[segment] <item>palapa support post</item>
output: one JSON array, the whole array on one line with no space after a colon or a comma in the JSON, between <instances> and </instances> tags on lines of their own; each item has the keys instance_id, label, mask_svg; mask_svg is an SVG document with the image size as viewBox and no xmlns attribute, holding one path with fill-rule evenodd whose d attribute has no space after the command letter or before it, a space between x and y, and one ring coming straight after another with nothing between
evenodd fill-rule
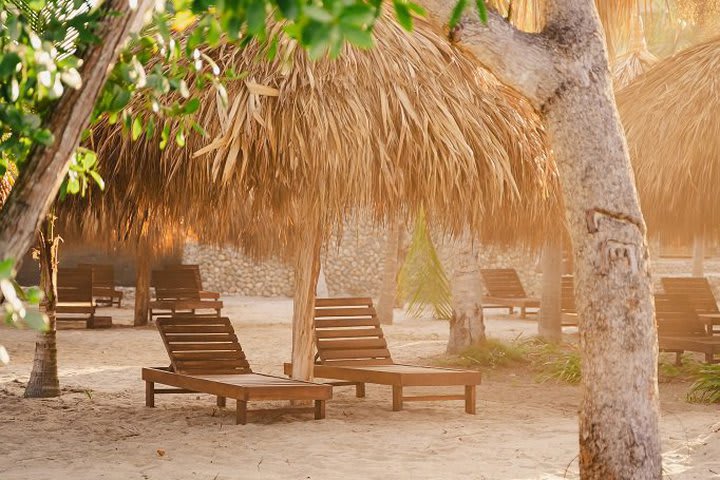
<instances>
[{"instance_id":1,"label":"palapa support post","mask_svg":"<svg viewBox=\"0 0 720 480\"><path fill-rule=\"evenodd\" d=\"M151 262L149 258L141 253L136 258L136 284L134 314L134 326L143 326L148 324L149 314L150 288Z\"/></svg>"},{"instance_id":2,"label":"palapa support post","mask_svg":"<svg viewBox=\"0 0 720 480\"><path fill-rule=\"evenodd\" d=\"M292 379L308 381L312 379L313 369L313 349L314 345L313 318L317 285L320 269L320 252L322 244L322 232L319 224L307 225L302 231L300 246L295 254L295 286L293 308L292 353Z\"/></svg>"},{"instance_id":3,"label":"palapa support post","mask_svg":"<svg viewBox=\"0 0 720 480\"><path fill-rule=\"evenodd\" d=\"M705 240L703 234L695 234L693 242L692 277L704 277L704 267L705 245Z\"/></svg>"},{"instance_id":4,"label":"palapa support post","mask_svg":"<svg viewBox=\"0 0 720 480\"><path fill-rule=\"evenodd\" d=\"M542 255L542 286L538 324L538 335L547 342L556 343L560 342L562 334L562 313L561 308L563 256L561 242L556 240L549 240L544 247Z\"/></svg>"}]
</instances>

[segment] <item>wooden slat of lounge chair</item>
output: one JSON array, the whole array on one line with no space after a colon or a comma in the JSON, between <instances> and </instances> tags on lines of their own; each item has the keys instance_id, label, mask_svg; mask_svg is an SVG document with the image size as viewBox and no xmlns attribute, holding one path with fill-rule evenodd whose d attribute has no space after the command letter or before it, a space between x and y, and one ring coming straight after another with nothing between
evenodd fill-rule
<instances>
[{"instance_id":1,"label":"wooden slat of lounge chair","mask_svg":"<svg viewBox=\"0 0 720 480\"><path fill-rule=\"evenodd\" d=\"M661 279L664 292L668 294L674 294L687 296L692 306L702 319L706 320L710 327L709 332L714 335L720 335L720 312L711 286L707 278L687 277L665 277Z\"/></svg>"},{"instance_id":2,"label":"wooden slat of lounge chair","mask_svg":"<svg viewBox=\"0 0 720 480\"><path fill-rule=\"evenodd\" d=\"M106 306L111 306L115 305L120 308L123 296L123 292L115 289L114 273L114 269L112 265L108 264L79 264L79 268L87 268L92 271L93 281L93 285L92 289L96 304Z\"/></svg>"},{"instance_id":3,"label":"wooden slat of lounge chair","mask_svg":"<svg viewBox=\"0 0 720 480\"><path fill-rule=\"evenodd\" d=\"M84 268L59 268L58 273L58 302L56 306L56 320L60 322L84 322L87 328L107 328L112 326L112 318L107 316L96 316L96 311L93 302L92 285L92 273L90 269Z\"/></svg>"},{"instance_id":4,"label":"wooden slat of lounge chair","mask_svg":"<svg viewBox=\"0 0 720 480\"><path fill-rule=\"evenodd\" d=\"M357 386L357 396L364 396L364 383L375 383L393 386L393 411L402 409L403 400L451 400L464 399L466 413L475 413L475 388L481 381L480 372L394 364L371 299L366 297L349 298L317 298L315 304L314 327L317 351L314 373L315 377L341 380L335 384L349 384ZM405 386L464 386L463 395L434 395L407 397L402 395ZM285 372L291 375L292 365L285 365Z\"/></svg>"},{"instance_id":5,"label":"wooden slat of lounge chair","mask_svg":"<svg viewBox=\"0 0 720 480\"><path fill-rule=\"evenodd\" d=\"M174 270L184 270L192 272L194 276L197 289L199 293L199 298L202 299L216 300L219 299L220 295L218 292L213 292L204 290L199 265L195 264L177 264L175 265L169 265L165 267L165 270L171 271Z\"/></svg>"},{"instance_id":6,"label":"wooden slat of lounge chair","mask_svg":"<svg viewBox=\"0 0 720 480\"><path fill-rule=\"evenodd\" d=\"M316 420L325 417L325 401L333 396L331 386L293 380L253 372L237 339L229 319L220 317L212 318L193 316L158 318L156 324L171 361L171 369L155 368L143 368L142 376L146 383L146 406L154 407L156 393L206 393L217 396L217 404L224 407L226 398L236 399L236 423L246 424L248 414L258 410L248 411L247 402L258 400L314 400L314 408L300 407L276 409L272 411L314 412ZM174 389L155 389L155 382L174 387Z\"/></svg>"},{"instance_id":7,"label":"wooden slat of lounge chair","mask_svg":"<svg viewBox=\"0 0 720 480\"><path fill-rule=\"evenodd\" d=\"M514 269L481 269L481 273L485 287L488 292L488 295L483 296L483 308L508 308L509 313L514 313L514 307L519 307L521 311L520 314L521 318L525 318L528 313L538 313L536 312L528 312L526 308L539 308L540 303L539 299L528 296L523 287L519 277Z\"/></svg>"},{"instance_id":8,"label":"wooden slat of lounge chair","mask_svg":"<svg viewBox=\"0 0 720 480\"><path fill-rule=\"evenodd\" d=\"M713 363L720 361L720 359L716 359L716 355L720 355L720 339L709 334L706 326L698 317L687 296L682 295L656 294L655 299L656 320L660 347L661 350L675 352L677 357L677 363L680 363L680 355L685 351L704 353L706 362Z\"/></svg>"},{"instance_id":9,"label":"wooden slat of lounge chair","mask_svg":"<svg viewBox=\"0 0 720 480\"><path fill-rule=\"evenodd\" d=\"M155 291L155 299L150 302L150 317L166 314L175 314L181 312L195 314L197 310L214 310L214 315L219 316L224 305L222 301L203 299L200 294L199 275L192 269L180 268L169 270L156 270L152 272L151 285Z\"/></svg>"}]
</instances>

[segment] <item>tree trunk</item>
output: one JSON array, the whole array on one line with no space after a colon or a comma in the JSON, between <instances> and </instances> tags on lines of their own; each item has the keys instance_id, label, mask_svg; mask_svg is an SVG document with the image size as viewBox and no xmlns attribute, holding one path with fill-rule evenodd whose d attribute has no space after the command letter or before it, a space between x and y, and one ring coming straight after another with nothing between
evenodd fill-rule
<instances>
[{"instance_id":1,"label":"tree trunk","mask_svg":"<svg viewBox=\"0 0 720 480\"><path fill-rule=\"evenodd\" d=\"M377 312L379 320L381 324L393 324L394 305L396 301L397 291L398 258L400 235L400 227L398 219L393 219L389 224L384 253L383 273L381 290L377 306Z\"/></svg>"},{"instance_id":2,"label":"tree trunk","mask_svg":"<svg viewBox=\"0 0 720 480\"><path fill-rule=\"evenodd\" d=\"M541 304L538 326L538 335L549 343L560 343L562 336L561 287L563 263L562 246L560 241L550 241L544 246L542 257L542 281Z\"/></svg>"},{"instance_id":3,"label":"tree trunk","mask_svg":"<svg viewBox=\"0 0 720 480\"><path fill-rule=\"evenodd\" d=\"M24 396L28 398L39 398L56 397L60 395L57 359L56 332L57 276L57 257L60 238L55 235L54 229L55 217L51 212L46 217L38 236L39 244L40 285L45 295L41 306L48 319L47 329L37 333L33 366Z\"/></svg>"},{"instance_id":4,"label":"tree trunk","mask_svg":"<svg viewBox=\"0 0 720 480\"><path fill-rule=\"evenodd\" d=\"M311 380L313 375L314 335L313 322L316 291L320 267L320 254L322 243L322 235L319 227L306 226L301 233L301 248L296 252L294 277L295 283L293 310L292 337L292 378L307 381Z\"/></svg>"},{"instance_id":5,"label":"tree trunk","mask_svg":"<svg viewBox=\"0 0 720 480\"><path fill-rule=\"evenodd\" d=\"M481 303L482 291L477 255L470 239L466 238L459 242L455 260L455 266L451 281L453 309L453 314L449 322L449 338L446 353L455 354L471 346L481 344L486 340L483 312Z\"/></svg>"},{"instance_id":6,"label":"tree trunk","mask_svg":"<svg viewBox=\"0 0 720 480\"><path fill-rule=\"evenodd\" d=\"M452 32L452 38L461 41L504 82L526 96L544 116L551 148L554 153L565 200L566 218L573 248L576 300L578 310L583 381L580 411L580 473L582 479L660 479L662 475L657 377L658 351L645 225L640 209L626 142L614 100L603 31L593 0L547 0L547 27L539 34L519 32L494 11L486 25L476 20L464 20L460 28Z\"/></svg>"},{"instance_id":7,"label":"tree trunk","mask_svg":"<svg viewBox=\"0 0 720 480\"><path fill-rule=\"evenodd\" d=\"M134 310L134 326L144 326L148 324L149 318L150 287L151 271L151 261L147 256L141 255L136 256L136 284Z\"/></svg>"},{"instance_id":8,"label":"tree trunk","mask_svg":"<svg viewBox=\"0 0 720 480\"><path fill-rule=\"evenodd\" d=\"M138 17L142 17L153 1L149 0L139 0L137 9L131 9L129 0L108 0L101 8L107 13L97 34L101 41L88 47L84 56L81 72L83 83L78 90L67 89L50 113L45 125L54 133L55 141L50 147L36 146L32 151L4 206L0 220L0 258L13 258L19 265L32 243L34 236L54 199L67 172L71 155L78 146L83 132L88 125L90 116L117 54L118 48L122 45Z\"/></svg>"},{"instance_id":9,"label":"tree trunk","mask_svg":"<svg viewBox=\"0 0 720 480\"><path fill-rule=\"evenodd\" d=\"M699 234L694 237L693 248L692 271L692 277L704 277L704 266L705 246L704 235Z\"/></svg>"}]
</instances>

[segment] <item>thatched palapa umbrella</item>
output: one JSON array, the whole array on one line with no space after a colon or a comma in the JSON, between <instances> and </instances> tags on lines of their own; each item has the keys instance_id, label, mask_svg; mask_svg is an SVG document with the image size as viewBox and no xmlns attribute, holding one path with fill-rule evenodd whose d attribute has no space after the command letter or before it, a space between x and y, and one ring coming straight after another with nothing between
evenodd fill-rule
<instances>
[{"instance_id":1,"label":"thatched palapa umbrella","mask_svg":"<svg viewBox=\"0 0 720 480\"><path fill-rule=\"evenodd\" d=\"M660 62L617 94L618 105L627 136L644 214L651 234L658 234L665 238L687 241L707 235L716 236L720 225L720 140L720 121L717 113L720 106L720 82L716 73L720 67L720 37L681 52Z\"/></svg>"},{"instance_id":2,"label":"thatched palapa umbrella","mask_svg":"<svg viewBox=\"0 0 720 480\"><path fill-rule=\"evenodd\" d=\"M293 356L296 377L307 377L311 371L312 354L311 315L321 244L351 212L371 212L380 222L390 217L410 218L422 209L429 223L454 234L469 229L479 240L540 243L550 222L561 218L554 172L537 115L524 99L479 67L469 53L448 43L439 27L417 18L414 33L408 34L385 14L376 27L377 47L369 51L346 50L338 60L310 61L296 44L281 40L275 60L265 60L262 47L253 44L243 50L226 44L209 53L221 68L247 72L247 78L228 84L229 100L226 108L211 91L203 93L199 121L208 132L207 138L191 134L184 149L173 145L160 152L157 138L130 141L118 125L107 125L95 132L94 141L109 188L105 193L91 192L88 200L76 199L65 212L66 223L80 225L85 235L134 242L170 230L177 234L191 233L201 241L240 246L258 255L288 253L294 258L296 274Z\"/></svg>"}]
</instances>

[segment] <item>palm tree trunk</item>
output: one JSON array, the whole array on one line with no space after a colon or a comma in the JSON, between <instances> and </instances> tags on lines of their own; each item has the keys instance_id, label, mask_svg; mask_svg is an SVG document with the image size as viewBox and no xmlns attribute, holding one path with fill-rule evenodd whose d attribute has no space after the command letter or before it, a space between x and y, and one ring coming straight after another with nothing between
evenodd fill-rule
<instances>
[{"instance_id":1,"label":"palm tree trunk","mask_svg":"<svg viewBox=\"0 0 720 480\"><path fill-rule=\"evenodd\" d=\"M320 255L322 243L322 233L320 227L306 226L301 233L301 246L295 256L295 285L293 309L292 340L292 378L307 381L311 380L313 375L314 333L313 323L315 299L320 266Z\"/></svg>"},{"instance_id":2,"label":"palm tree trunk","mask_svg":"<svg viewBox=\"0 0 720 480\"><path fill-rule=\"evenodd\" d=\"M449 338L446 353L455 354L471 346L483 343L486 340L483 311L481 303L482 289L476 253L470 240L466 238L459 243L455 261L455 267L451 281L453 312L449 322Z\"/></svg>"},{"instance_id":3,"label":"palm tree trunk","mask_svg":"<svg viewBox=\"0 0 720 480\"><path fill-rule=\"evenodd\" d=\"M30 398L37 398L56 397L60 395L57 359L56 332L57 276L57 259L59 240L54 231L55 218L52 212L46 216L38 236L39 242L40 285L45 295L41 306L48 319L47 329L37 334L33 366L24 396Z\"/></svg>"},{"instance_id":4,"label":"palm tree trunk","mask_svg":"<svg viewBox=\"0 0 720 480\"><path fill-rule=\"evenodd\" d=\"M692 271L692 277L704 277L704 267L705 245L704 235L698 234L694 237L693 248Z\"/></svg>"},{"instance_id":5,"label":"palm tree trunk","mask_svg":"<svg viewBox=\"0 0 720 480\"><path fill-rule=\"evenodd\" d=\"M394 219L389 225L384 253L383 276L381 290L377 307L377 312L379 320L381 324L393 324L394 305L396 301L397 291L398 255L400 236L400 227L398 219Z\"/></svg>"},{"instance_id":6,"label":"palm tree trunk","mask_svg":"<svg viewBox=\"0 0 720 480\"><path fill-rule=\"evenodd\" d=\"M151 263L149 257L139 254L136 258L136 284L134 310L134 326L143 326L148 324L149 318L150 287L151 269Z\"/></svg>"},{"instance_id":7,"label":"palm tree trunk","mask_svg":"<svg viewBox=\"0 0 720 480\"><path fill-rule=\"evenodd\" d=\"M563 264L561 243L556 241L550 241L544 246L542 257L542 281L541 304L538 326L538 333L541 338L550 343L560 343L562 334L561 292L561 281Z\"/></svg>"}]
</instances>

